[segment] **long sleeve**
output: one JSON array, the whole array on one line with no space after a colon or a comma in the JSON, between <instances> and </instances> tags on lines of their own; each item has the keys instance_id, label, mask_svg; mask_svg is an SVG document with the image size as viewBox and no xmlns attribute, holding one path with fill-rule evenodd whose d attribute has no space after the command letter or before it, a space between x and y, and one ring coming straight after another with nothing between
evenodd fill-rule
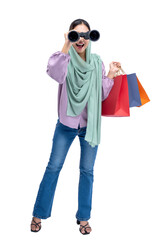
<instances>
[{"instance_id":1,"label":"long sleeve","mask_svg":"<svg viewBox=\"0 0 160 240\"><path fill-rule=\"evenodd\" d=\"M104 63L102 61L102 101L104 101L108 96L114 84L114 80L107 77L106 74Z\"/></svg>"},{"instance_id":2,"label":"long sleeve","mask_svg":"<svg viewBox=\"0 0 160 240\"><path fill-rule=\"evenodd\" d=\"M67 69L70 59L70 55L68 54L63 53L59 51L51 55L51 56L48 61L47 69L46 71L49 76L55 80L60 84L63 84L66 78L67 74Z\"/></svg>"}]
</instances>

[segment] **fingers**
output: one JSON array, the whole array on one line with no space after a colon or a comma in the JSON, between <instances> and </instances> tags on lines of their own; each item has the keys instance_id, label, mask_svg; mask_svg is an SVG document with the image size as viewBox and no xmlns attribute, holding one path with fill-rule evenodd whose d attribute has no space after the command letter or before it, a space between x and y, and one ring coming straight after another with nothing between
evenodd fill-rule
<instances>
[{"instance_id":1,"label":"fingers","mask_svg":"<svg viewBox=\"0 0 160 240\"><path fill-rule=\"evenodd\" d=\"M69 38L68 37L69 32L73 31L74 30L70 30L70 31L66 31L68 32L64 33L65 38Z\"/></svg>"},{"instance_id":2,"label":"fingers","mask_svg":"<svg viewBox=\"0 0 160 240\"><path fill-rule=\"evenodd\" d=\"M121 65L120 62L111 62L116 65Z\"/></svg>"},{"instance_id":3,"label":"fingers","mask_svg":"<svg viewBox=\"0 0 160 240\"><path fill-rule=\"evenodd\" d=\"M115 67L121 68L121 64L122 63L113 61L109 64L112 65Z\"/></svg>"},{"instance_id":4,"label":"fingers","mask_svg":"<svg viewBox=\"0 0 160 240\"><path fill-rule=\"evenodd\" d=\"M68 38L68 33L70 32L66 32L65 34L64 32L64 36L67 41Z\"/></svg>"},{"instance_id":5,"label":"fingers","mask_svg":"<svg viewBox=\"0 0 160 240\"><path fill-rule=\"evenodd\" d=\"M65 42L70 45L74 44L72 43L74 42L72 42L68 39L68 35L70 31L69 31L65 33L64 34Z\"/></svg>"}]
</instances>

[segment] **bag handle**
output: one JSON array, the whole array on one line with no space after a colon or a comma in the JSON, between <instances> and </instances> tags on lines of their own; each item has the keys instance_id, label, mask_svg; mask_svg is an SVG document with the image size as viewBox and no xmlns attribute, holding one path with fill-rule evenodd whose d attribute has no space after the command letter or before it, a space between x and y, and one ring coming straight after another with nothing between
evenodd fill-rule
<instances>
[{"instance_id":1,"label":"bag handle","mask_svg":"<svg viewBox=\"0 0 160 240\"><path fill-rule=\"evenodd\" d=\"M121 75L121 74L124 75L126 74L122 68L121 66L118 71L115 73L114 77Z\"/></svg>"}]
</instances>

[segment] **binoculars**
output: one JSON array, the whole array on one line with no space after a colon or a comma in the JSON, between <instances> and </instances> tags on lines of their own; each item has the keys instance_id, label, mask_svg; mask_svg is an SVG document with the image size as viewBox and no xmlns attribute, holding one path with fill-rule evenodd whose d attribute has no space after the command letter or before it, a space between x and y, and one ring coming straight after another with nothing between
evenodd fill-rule
<instances>
[{"instance_id":1,"label":"binoculars","mask_svg":"<svg viewBox=\"0 0 160 240\"><path fill-rule=\"evenodd\" d=\"M97 41L100 37L100 33L96 30L90 30L92 31L77 33L79 32L72 30L74 31L69 32L68 37L68 38L71 42L75 42L79 40L80 37L83 37L85 39L90 39L92 41Z\"/></svg>"}]
</instances>

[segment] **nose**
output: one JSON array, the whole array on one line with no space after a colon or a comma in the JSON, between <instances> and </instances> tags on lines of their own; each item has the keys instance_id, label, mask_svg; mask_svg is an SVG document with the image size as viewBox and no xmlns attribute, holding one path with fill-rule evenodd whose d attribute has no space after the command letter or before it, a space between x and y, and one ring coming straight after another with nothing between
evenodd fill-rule
<instances>
[{"instance_id":1,"label":"nose","mask_svg":"<svg viewBox=\"0 0 160 240\"><path fill-rule=\"evenodd\" d=\"M80 43L84 43L84 38L82 37L80 37L78 41Z\"/></svg>"}]
</instances>

